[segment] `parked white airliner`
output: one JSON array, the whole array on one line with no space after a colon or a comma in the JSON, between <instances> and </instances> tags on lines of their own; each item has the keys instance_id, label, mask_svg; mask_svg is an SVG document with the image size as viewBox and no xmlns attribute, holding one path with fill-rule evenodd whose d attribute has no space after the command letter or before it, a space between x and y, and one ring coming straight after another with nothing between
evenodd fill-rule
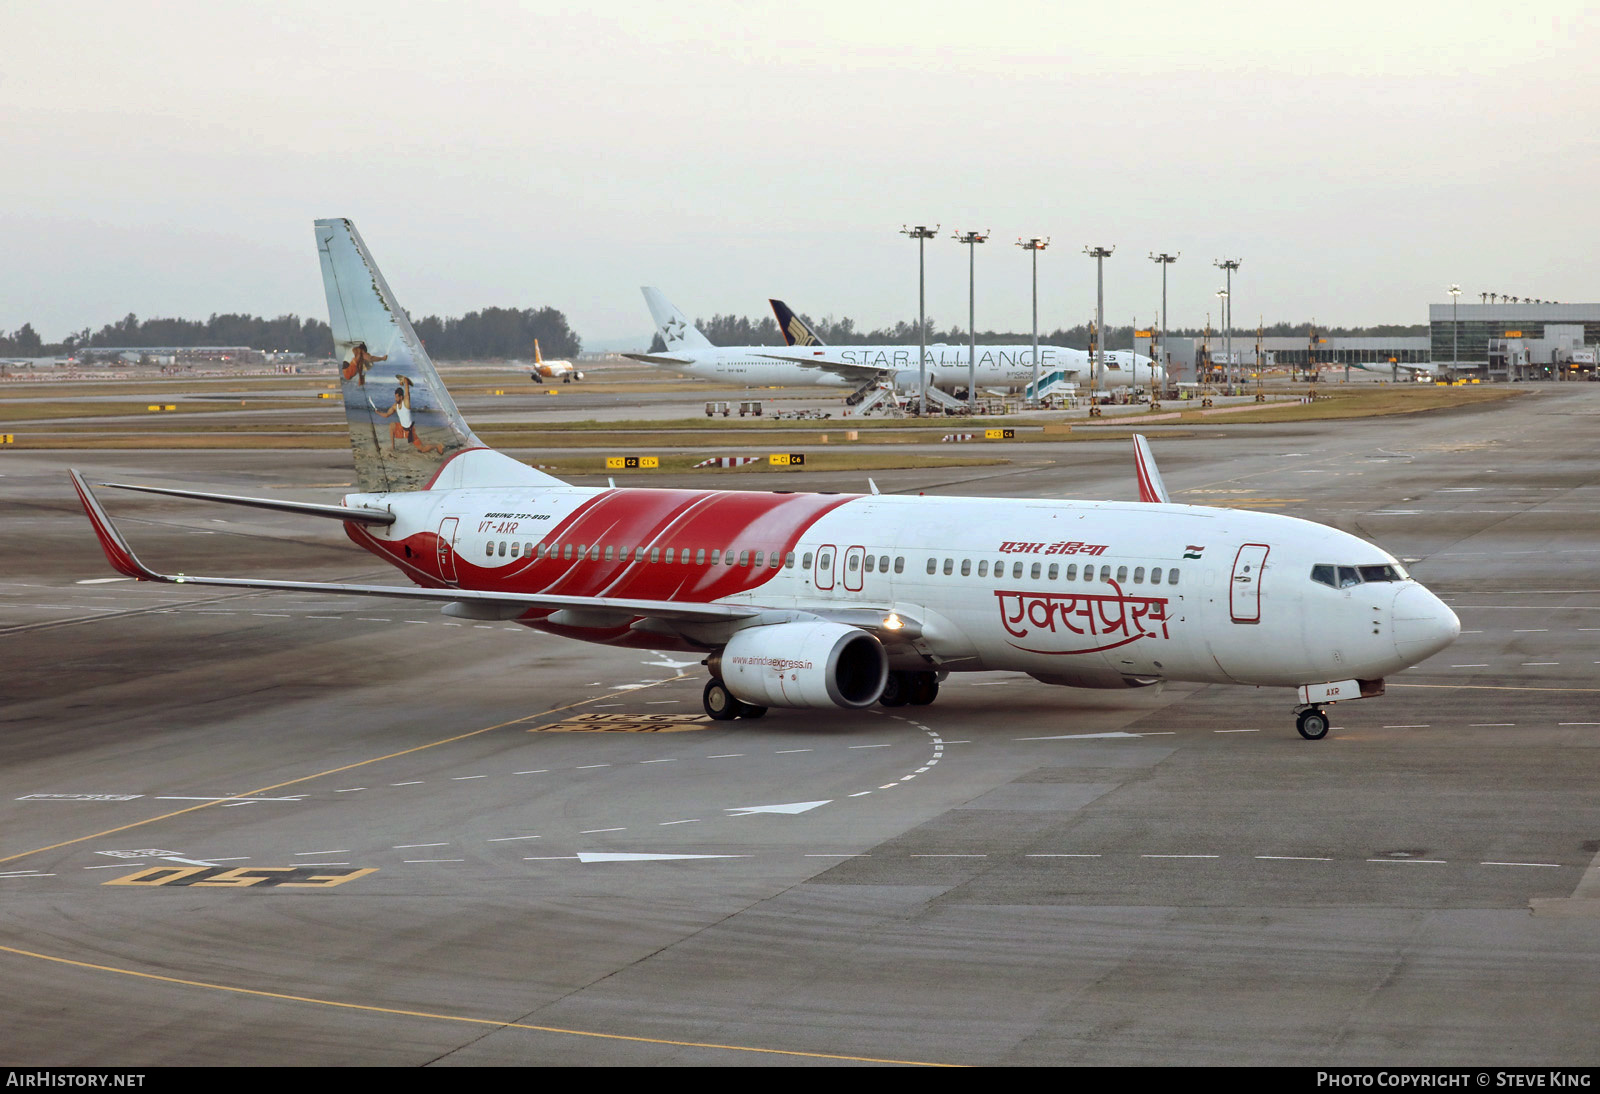
<instances>
[{"instance_id":1,"label":"parked white airliner","mask_svg":"<svg viewBox=\"0 0 1600 1094\"><path fill-rule=\"evenodd\" d=\"M856 388L873 383L893 383L900 392L916 392L919 378L916 346L892 345L824 346L811 330L779 301L772 300L787 346L716 347L654 287L641 289L666 349L659 353L626 353L631 358L703 378L742 383L748 386L832 385ZM979 389L1017 390L1033 380L1033 346L1025 345L978 345L976 379ZM925 364L932 385L948 392L966 388L970 379L971 346L942 344L927 346ZM1128 351L1108 351L1097 386L1104 391L1151 383L1154 361ZM1058 372L1086 389L1089 381L1089 354L1083 350L1043 345L1039 346L1040 376Z\"/></svg>"},{"instance_id":2,"label":"parked white airliner","mask_svg":"<svg viewBox=\"0 0 1600 1094\"><path fill-rule=\"evenodd\" d=\"M702 654L710 670L703 705L712 718L759 717L771 707L810 709L929 703L950 672L1007 670L1053 684L1098 688L1142 687L1168 680L1298 688L1300 733L1314 740L1327 734L1326 703L1381 694L1384 678L1443 650L1460 632L1457 617L1383 550L1343 532L1281 515L1171 504L1142 438L1134 447L1140 502L1077 501L570 486L483 445L462 419L401 308L350 221L334 218L315 225L359 488L334 506L140 486L125 488L339 519L352 541L396 567L413 585L369 585L161 574L139 562L80 473L72 472L76 489L113 568L141 580L438 602L445 615L509 621L591 642Z\"/></svg>"}]
</instances>

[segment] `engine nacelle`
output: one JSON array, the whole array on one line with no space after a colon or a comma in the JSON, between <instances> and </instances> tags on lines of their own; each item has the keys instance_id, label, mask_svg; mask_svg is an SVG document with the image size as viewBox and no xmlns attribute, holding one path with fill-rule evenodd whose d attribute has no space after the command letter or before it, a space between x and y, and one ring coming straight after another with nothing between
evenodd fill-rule
<instances>
[{"instance_id":1,"label":"engine nacelle","mask_svg":"<svg viewBox=\"0 0 1600 1094\"><path fill-rule=\"evenodd\" d=\"M873 634L845 624L818 621L783 623L752 627L736 632L710 666L731 693L741 701L757 706L795 708L865 708L879 700L888 678L888 655Z\"/></svg>"}]
</instances>

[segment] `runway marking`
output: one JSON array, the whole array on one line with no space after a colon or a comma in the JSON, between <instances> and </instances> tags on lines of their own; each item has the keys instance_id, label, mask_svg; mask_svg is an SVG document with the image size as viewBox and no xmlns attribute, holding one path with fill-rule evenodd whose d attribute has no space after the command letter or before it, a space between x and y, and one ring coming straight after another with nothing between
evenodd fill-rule
<instances>
[{"instance_id":1,"label":"runway marking","mask_svg":"<svg viewBox=\"0 0 1600 1094\"><path fill-rule=\"evenodd\" d=\"M725 807L724 811L736 817L760 814L773 814L796 815L830 804L831 799L812 801L742 807Z\"/></svg>"},{"instance_id":2,"label":"runway marking","mask_svg":"<svg viewBox=\"0 0 1600 1094\"><path fill-rule=\"evenodd\" d=\"M1480 865L1489 866L1537 867L1559 867L1563 864L1555 863L1508 862L1481 862Z\"/></svg>"},{"instance_id":3,"label":"runway marking","mask_svg":"<svg viewBox=\"0 0 1600 1094\"><path fill-rule=\"evenodd\" d=\"M1258 855L1254 857L1261 860L1282 861L1310 861L1329 862L1334 861L1330 858L1326 857L1298 856L1282 856Z\"/></svg>"},{"instance_id":4,"label":"runway marking","mask_svg":"<svg viewBox=\"0 0 1600 1094\"><path fill-rule=\"evenodd\" d=\"M1140 858L1159 859L1216 859L1221 857L1215 854L1142 854Z\"/></svg>"},{"instance_id":5,"label":"runway marking","mask_svg":"<svg viewBox=\"0 0 1600 1094\"><path fill-rule=\"evenodd\" d=\"M621 831L625 831L626 827L617 827L613 828L605 828L593 830L588 830L580 831L579 834L598 834Z\"/></svg>"},{"instance_id":6,"label":"runway marking","mask_svg":"<svg viewBox=\"0 0 1600 1094\"><path fill-rule=\"evenodd\" d=\"M449 842L438 842L436 843L429 843L409 845L394 845L392 849L419 849L443 846L450 846Z\"/></svg>"},{"instance_id":7,"label":"runway marking","mask_svg":"<svg viewBox=\"0 0 1600 1094\"><path fill-rule=\"evenodd\" d=\"M1410 859L1408 858L1369 858L1364 861L1371 863L1434 864L1447 864L1447 860Z\"/></svg>"},{"instance_id":8,"label":"runway marking","mask_svg":"<svg viewBox=\"0 0 1600 1094\"><path fill-rule=\"evenodd\" d=\"M1507 727L1514 727L1517 723L1475 723L1469 724L1469 728L1484 728Z\"/></svg>"},{"instance_id":9,"label":"runway marking","mask_svg":"<svg viewBox=\"0 0 1600 1094\"><path fill-rule=\"evenodd\" d=\"M575 856L580 863L646 862L688 860L730 859L751 857L745 855L715 854L632 853L620 852L606 853L600 852L578 852Z\"/></svg>"},{"instance_id":10,"label":"runway marking","mask_svg":"<svg viewBox=\"0 0 1600 1094\"><path fill-rule=\"evenodd\" d=\"M645 714L585 713L552 724L530 727L529 733L573 732L665 733L710 729L711 719L703 714L675 713ZM624 704L597 704L601 706L620 706Z\"/></svg>"},{"instance_id":11,"label":"runway marking","mask_svg":"<svg viewBox=\"0 0 1600 1094\"><path fill-rule=\"evenodd\" d=\"M485 842L495 842L518 841L542 838L537 835L523 835L525 836L501 837L488 838Z\"/></svg>"},{"instance_id":12,"label":"runway marking","mask_svg":"<svg viewBox=\"0 0 1600 1094\"><path fill-rule=\"evenodd\" d=\"M682 820L664 822L658 822L658 826L668 826L691 823L701 823L700 819L684 819Z\"/></svg>"}]
</instances>

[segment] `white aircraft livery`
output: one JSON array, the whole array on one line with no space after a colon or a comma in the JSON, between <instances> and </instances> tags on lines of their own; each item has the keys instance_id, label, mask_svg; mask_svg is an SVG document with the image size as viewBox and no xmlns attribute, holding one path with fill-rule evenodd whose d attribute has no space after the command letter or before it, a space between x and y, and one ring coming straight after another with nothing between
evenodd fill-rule
<instances>
[{"instance_id":1,"label":"white aircraft livery","mask_svg":"<svg viewBox=\"0 0 1600 1094\"><path fill-rule=\"evenodd\" d=\"M341 520L351 541L395 567L410 583L355 584L163 574L141 563L78 471L74 486L113 569L143 581L388 598L438 605L447 616L508 621L587 642L697 654L710 669L702 703L712 719L759 718L771 708L822 710L930 703L950 672L1010 670L1049 684L1089 688L1138 688L1170 680L1296 689L1299 732L1312 740L1328 733L1327 703L1380 695L1386 678L1444 649L1460 633L1457 617L1384 550L1346 533L1283 515L1172 504L1142 437L1134 445L1139 501L1090 501L571 486L485 446L463 420L367 248L349 220L315 222L358 485L339 505L232 496L154 486L99 484Z\"/></svg>"},{"instance_id":2,"label":"white aircraft livery","mask_svg":"<svg viewBox=\"0 0 1600 1094\"><path fill-rule=\"evenodd\" d=\"M787 346L716 347L654 287L641 289L666 349L659 353L625 354L630 358L671 368L690 375L757 386L812 384L858 387L873 383L893 383L899 391L916 392L919 376L916 346L892 345L825 346L805 322L780 301L771 301ZM979 388L1017 389L1033 380L1032 343L1017 345L978 345L976 379ZM944 390L964 389L969 382L970 345L928 345L924 362L932 385ZM1098 385L1103 390L1152 383L1153 360L1127 351L1107 351ZM1043 345L1039 347L1040 377L1060 372L1063 379L1088 386L1090 357L1085 350Z\"/></svg>"}]
</instances>

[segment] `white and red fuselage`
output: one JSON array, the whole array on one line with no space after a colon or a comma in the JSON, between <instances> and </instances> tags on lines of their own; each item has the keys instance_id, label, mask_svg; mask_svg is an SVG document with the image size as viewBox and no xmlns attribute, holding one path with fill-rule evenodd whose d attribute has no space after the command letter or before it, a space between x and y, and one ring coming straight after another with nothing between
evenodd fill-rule
<instances>
[{"instance_id":1,"label":"white and red fuselage","mask_svg":"<svg viewBox=\"0 0 1600 1094\"><path fill-rule=\"evenodd\" d=\"M438 483L426 491L349 495L346 504L394 512L392 526L346 525L352 540L393 563L419 585L510 593L738 605L831 618L850 612L915 620L917 633L889 646L891 668L1021 671L1052 683L1097 687L1136 686L1162 680L1289 686L1340 679L1379 679L1441 650L1459 631L1455 615L1381 549L1335 529L1277 514L1157 503L554 486L447 488ZM642 617L531 608L514 616L526 625L589 641L657 649L711 649L726 641L726 633L699 640L693 628L641 627ZM1318 566L1383 576L1342 587L1312 579ZM473 462L504 458L482 451L462 453L446 469L470 477Z\"/></svg>"}]
</instances>

